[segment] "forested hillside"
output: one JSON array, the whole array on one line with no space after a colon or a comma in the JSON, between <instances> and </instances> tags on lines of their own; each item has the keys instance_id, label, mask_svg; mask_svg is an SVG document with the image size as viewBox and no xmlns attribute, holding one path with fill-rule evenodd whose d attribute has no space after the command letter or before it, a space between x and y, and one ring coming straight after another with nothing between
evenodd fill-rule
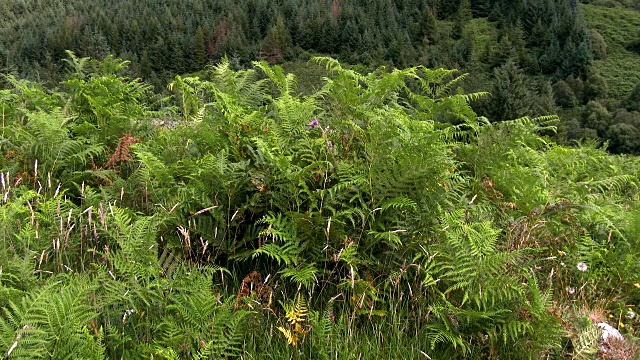
<instances>
[{"instance_id":1,"label":"forested hillside","mask_svg":"<svg viewBox=\"0 0 640 360\"><path fill-rule=\"evenodd\" d=\"M80 55L101 59L109 53L132 62L130 72L162 90L174 75L199 71L207 64L228 56L234 69L244 68L258 58L273 64L308 60L312 54L329 54L351 64L361 64L370 69L383 65L394 67L422 65L432 68L442 67L471 73L472 77L459 85L467 91L490 91L492 96L474 105L476 111L493 121L560 113L562 122L557 140L569 144L584 138L607 141L609 150L616 153L640 153L640 116L637 111L640 77L640 35L637 28L640 20L637 4L612 1L597 1L582 6L575 0L520 0L466 0L444 1L431 0L365 1L317 0L297 1L227 1L213 0L116 2L108 1L62 1L8 0L0 3L0 61L3 71L54 85L64 76L61 63L69 49ZM303 82L307 75L300 71Z\"/></svg>"},{"instance_id":2,"label":"forested hillside","mask_svg":"<svg viewBox=\"0 0 640 360\"><path fill-rule=\"evenodd\" d=\"M83 56L101 58L110 52L139 65L138 71L144 78L200 70L207 61L219 59L225 54L245 65L260 57L272 62L295 59L307 51L338 55L348 62L377 65L388 63L400 67L418 63L428 66L464 67L470 62L486 63L495 68L510 59L522 64L530 73L554 74L560 77L585 75L592 58L589 33L575 1L557 0L547 2L524 1L514 4L505 0L431 2L426 0L381 1L224 1L212 0L119 2L101 1L89 3L82 1L26 1L8 0L0 8L6 17L2 24L3 62L9 68L14 67L24 74L47 73L52 77L57 71L58 61L65 57L65 50L72 50ZM492 49L485 60L479 62L475 53L486 50L474 48L474 33L467 26L473 17L486 17L498 27L497 49Z\"/></svg>"},{"instance_id":3,"label":"forested hillside","mask_svg":"<svg viewBox=\"0 0 640 360\"><path fill-rule=\"evenodd\" d=\"M640 242L640 14L635 1L600 0L583 5L574 0L218 1L211 0L117 1L7 0L0 2L0 114L0 359L107 359L633 359L640 356Z\"/></svg>"}]
</instances>

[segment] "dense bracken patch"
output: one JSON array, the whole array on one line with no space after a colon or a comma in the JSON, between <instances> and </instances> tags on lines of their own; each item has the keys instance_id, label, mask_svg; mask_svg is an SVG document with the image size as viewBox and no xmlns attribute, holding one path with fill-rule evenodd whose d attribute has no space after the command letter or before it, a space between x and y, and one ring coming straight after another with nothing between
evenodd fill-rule
<instances>
[{"instance_id":1,"label":"dense bracken patch","mask_svg":"<svg viewBox=\"0 0 640 360\"><path fill-rule=\"evenodd\" d=\"M249 70L233 71L227 60L207 69L201 77L176 77L169 85L176 107L157 95L144 82L119 75L128 63L109 57L101 62L68 54L69 76L50 91L33 82L7 77L8 88L0 92L2 113L0 235L0 352L8 358L328 358L555 358L593 356L599 351L597 322L610 320L627 338L613 350L634 352L635 310L640 295L638 157L611 155L589 142L575 148L560 147L547 137L555 131L556 117L522 118L493 124L474 113L469 104L486 94L451 94L451 88L464 77L452 71L419 67L362 74L330 58L315 58L329 73L321 89L304 96L297 91L296 76L261 61Z\"/></svg>"}]
</instances>

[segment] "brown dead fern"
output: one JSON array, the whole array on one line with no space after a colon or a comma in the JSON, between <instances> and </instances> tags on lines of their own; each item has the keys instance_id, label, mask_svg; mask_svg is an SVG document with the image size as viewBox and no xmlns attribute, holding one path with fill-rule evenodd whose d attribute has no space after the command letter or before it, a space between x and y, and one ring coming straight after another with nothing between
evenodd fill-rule
<instances>
[{"instance_id":1,"label":"brown dead fern","mask_svg":"<svg viewBox=\"0 0 640 360\"><path fill-rule=\"evenodd\" d=\"M115 150L107 162L104 166L105 169L114 168L118 164L131 161L133 158L130 153L129 148L131 145L140 142L141 140L132 136L131 133L125 133L119 140Z\"/></svg>"},{"instance_id":2,"label":"brown dead fern","mask_svg":"<svg viewBox=\"0 0 640 360\"><path fill-rule=\"evenodd\" d=\"M237 295L237 300L235 305L236 309L240 305L240 301L250 297L255 296L254 300L267 307L271 305L273 293L273 290L271 286L267 285L263 282L262 277L257 271L253 271L245 277L242 282Z\"/></svg>"}]
</instances>

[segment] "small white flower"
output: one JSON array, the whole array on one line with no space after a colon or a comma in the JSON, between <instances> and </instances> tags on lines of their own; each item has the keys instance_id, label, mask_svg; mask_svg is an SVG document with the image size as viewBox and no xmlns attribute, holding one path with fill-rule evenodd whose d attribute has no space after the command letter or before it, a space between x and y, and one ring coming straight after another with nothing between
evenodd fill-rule
<instances>
[{"instance_id":1,"label":"small white flower","mask_svg":"<svg viewBox=\"0 0 640 360\"><path fill-rule=\"evenodd\" d=\"M135 313L135 310L133 309L126 309L124 314L123 317L123 324L126 323L127 318L134 313Z\"/></svg>"},{"instance_id":2,"label":"small white flower","mask_svg":"<svg viewBox=\"0 0 640 360\"><path fill-rule=\"evenodd\" d=\"M559 264L563 267L566 267L566 264L563 262L562 262Z\"/></svg>"},{"instance_id":3,"label":"small white flower","mask_svg":"<svg viewBox=\"0 0 640 360\"><path fill-rule=\"evenodd\" d=\"M577 269L582 272L583 272L587 271L588 267L584 262L581 262L577 264Z\"/></svg>"},{"instance_id":4,"label":"small white flower","mask_svg":"<svg viewBox=\"0 0 640 360\"><path fill-rule=\"evenodd\" d=\"M632 311L628 311L626 314L626 316L627 318L632 320L636 317L636 313Z\"/></svg>"},{"instance_id":5,"label":"small white flower","mask_svg":"<svg viewBox=\"0 0 640 360\"><path fill-rule=\"evenodd\" d=\"M567 286L565 290L566 290L568 294L573 295L575 292L576 291L575 288Z\"/></svg>"}]
</instances>

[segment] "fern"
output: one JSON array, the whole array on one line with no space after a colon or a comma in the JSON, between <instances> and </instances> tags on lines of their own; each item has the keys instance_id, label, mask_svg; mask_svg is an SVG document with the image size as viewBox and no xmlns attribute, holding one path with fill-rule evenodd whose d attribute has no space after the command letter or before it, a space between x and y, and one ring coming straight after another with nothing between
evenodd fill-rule
<instances>
[{"instance_id":1,"label":"fern","mask_svg":"<svg viewBox=\"0 0 640 360\"><path fill-rule=\"evenodd\" d=\"M308 320L308 310L306 302L299 294L293 303L283 306L285 310L285 315L288 325L287 327L281 326L277 328L285 337L289 345L295 348L303 342L307 332L306 323Z\"/></svg>"},{"instance_id":2,"label":"fern","mask_svg":"<svg viewBox=\"0 0 640 360\"><path fill-rule=\"evenodd\" d=\"M79 356L89 359L101 359L105 355L101 337L96 338L90 334L87 325L96 315L86 303L86 295L93 289L93 285L87 283L81 279L73 279L62 286L62 282L53 282L22 298L20 303L12 303L9 307L4 309L4 316L0 318L0 331L2 335L0 343L10 358L27 358L40 357L46 354L63 359L70 359Z\"/></svg>"},{"instance_id":3,"label":"fern","mask_svg":"<svg viewBox=\"0 0 640 360\"><path fill-rule=\"evenodd\" d=\"M595 326L587 326L580 331L575 338L573 342L573 350L572 357L576 359L591 359L595 357L599 351L598 342L600 338L601 334L601 330Z\"/></svg>"},{"instance_id":4,"label":"fern","mask_svg":"<svg viewBox=\"0 0 640 360\"><path fill-rule=\"evenodd\" d=\"M317 311L309 310L308 316L311 327L311 333L314 346L315 346L321 349L325 348L327 344L331 339L335 331L335 326L331 318L334 312L333 308L331 307L323 311ZM326 351L319 351L319 353L326 353Z\"/></svg>"},{"instance_id":5,"label":"fern","mask_svg":"<svg viewBox=\"0 0 640 360\"><path fill-rule=\"evenodd\" d=\"M27 122L25 126L7 129L11 139L7 146L11 150L21 154L22 167L30 169L36 173L35 162L39 162L40 174L49 174L55 179L62 179L68 188L73 180L82 179L80 170L85 168L90 161L98 160L105 152L105 147L100 144L96 144L87 139L77 138L72 138L70 118L64 116L60 108L48 113L41 112L27 113ZM8 170L18 171L15 168Z\"/></svg>"},{"instance_id":6,"label":"fern","mask_svg":"<svg viewBox=\"0 0 640 360\"><path fill-rule=\"evenodd\" d=\"M462 220L464 212L460 211L443 216L442 223L447 246L434 249L437 253L425 258L425 276L423 284L434 289L437 301L429 307L441 325L429 325L432 346L448 342L455 347L459 346L462 352L467 351L466 342L456 334L463 329L475 329L485 334L496 343L500 340L504 345L521 343L526 349L526 337L535 334L544 338L534 344L556 344L558 340L553 334L557 333L557 325L547 311L550 306L551 292L541 293L535 278L527 276L529 288L523 288L517 274L511 274L504 268L522 263L522 254L517 252L505 253L497 251L497 233L488 222L469 225ZM525 307L527 315L513 313L518 307ZM541 349L528 349L533 353L537 353ZM541 332L541 328L554 330ZM527 293L531 294L532 300L528 300Z\"/></svg>"},{"instance_id":7,"label":"fern","mask_svg":"<svg viewBox=\"0 0 640 360\"><path fill-rule=\"evenodd\" d=\"M573 337L576 353L593 351L593 334L566 335L557 318L567 321L567 287L581 286L580 297L570 299L587 303L633 304L638 281L638 159L628 156L612 156L591 143L565 149L546 137L555 131L556 117L523 118L496 124L476 115L470 105L485 93L460 94L459 86L466 77L455 71L417 67L361 73L330 58L313 58L330 73L321 89L307 97L299 94L297 77L262 61L249 70L234 71L227 60L208 68L202 77L174 77L170 96L159 103L148 98L149 87L138 80L119 76L128 62L110 57L101 62L69 55L70 77L54 92L8 75L9 89L0 92L0 103L6 110L0 162L0 348L7 357L104 358L217 358L250 357L258 351L277 357L289 352L328 359L345 354L392 358L418 356L519 358L564 355L562 337ZM133 156L116 170L107 170L107 156L126 130L141 141L131 147ZM268 274L254 297L246 297L246 274ZM577 271L577 262L586 262L589 271ZM283 310L271 306L279 300Z\"/></svg>"},{"instance_id":8,"label":"fern","mask_svg":"<svg viewBox=\"0 0 640 360\"><path fill-rule=\"evenodd\" d=\"M282 216L282 214L276 215L267 215L260 222L270 225L264 230L259 234L267 240L271 239L275 242L266 243L257 249L251 251L251 256L254 258L260 255L266 255L276 260L278 264L283 263L286 265L297 265L298 261L298 256L301 252L299 239L297 237L295 227Z\"/></svg>"},{"instance_id":9,"label":"fern","mask_svg":"<svg viewBox=\"0 0 640 360\"><path fill-rule=\"evenodd\" d=\"M316 274L320 271L316 268L314 262L310 264L306 264L302 266L296 267L290 267L286 268L280 272L283 278L290 278L295 284L299 284L309 289L313 284L319 282Z\"/></svg>"}]
</instances>

